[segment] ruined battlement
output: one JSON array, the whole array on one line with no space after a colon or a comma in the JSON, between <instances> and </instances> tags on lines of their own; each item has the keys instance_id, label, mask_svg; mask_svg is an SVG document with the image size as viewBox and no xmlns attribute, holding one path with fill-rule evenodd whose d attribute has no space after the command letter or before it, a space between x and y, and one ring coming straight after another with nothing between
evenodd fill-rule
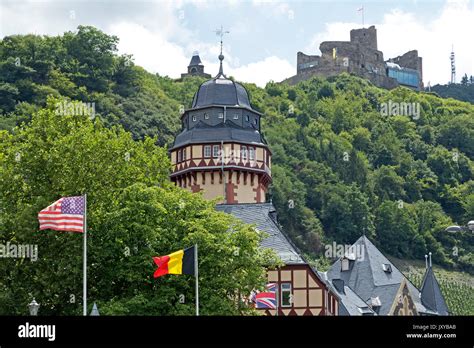
<instances>
[{"instance_id":1,"label":"ruined battlement","mask_svg":"<svg viewBox=\"0 0 474 348\"><path fill-rule=\"evenodd\" d=\"M410 51L400 56L385 61L382 51L377 50L377 34L375 26L350 30L350 41L326 41L321 43L319 47L322 55L307 55L302 52L297 52L297 74L283 81L292 85L315 76L327 77L336 75L345 72L365 78L380 87L390 89L402 85L419 90L423 88L422 77L422 59L416 50Z\"/></svg>"}]
</instances>

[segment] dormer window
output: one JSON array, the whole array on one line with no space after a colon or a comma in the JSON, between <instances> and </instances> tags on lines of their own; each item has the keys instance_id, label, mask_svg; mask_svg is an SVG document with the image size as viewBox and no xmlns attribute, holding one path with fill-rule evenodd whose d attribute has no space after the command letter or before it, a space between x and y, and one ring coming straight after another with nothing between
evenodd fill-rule
<instances>
[{"instance_id":1,"label":"dormer window","mask_svg":"<svg viewBox=\"0 0 474 348\"><path fill-rule=\"evenodd\" d=\"M392 268L390 264L382 264L382 267L385 273L392 273Z\"/></svg>"},{"instance_id":2,"label":"dormer window","mask_svg":"<svg viewBox=\"0 0 474 348\"><path fill-rule=\"evenodd\" d=\"M183 149L182 160L185 161L186 159L186 148Z\"/></svg>"},{"instance_id":3,"label":"dormer window","mask_svg":"<svg viewBox=\"0 0 474 348\"><path fill-rule=\"evenodd\" d=\"M193 115L192 117L192 121L195 122L196 120L196 115Z\"/></svg>"},{"instance_id":4,"label":"dormer window","mask_svg":"<svg viewBox=\"0 0 474 348\"><path fill-rule=\"evenodd\" d=\"M234 114L233 119L236 120L240 117L239 116L236 112L236 114Z\"/></svg>"},{"instance_id":5,"label":"dormer window","mask_svg":"<svg viewBox=\"0 0 474 348\"><path fill-rule=\"evenodd\" d=\"M221 112L219 113L218 114L218 118L221 119L223 118L223 113Z\"/></svg>"},{"instance_id":6,"label":"dormer window","mask_svg":"<svg viewBox=\"0 0 474 348\"><path fill-rule=\"evenodd\" d=\"M349 271L349 259L347 258L343 258L341 261L341 271Z\"/></svg>"},{"instance_id":7,"label":"dormer window","mask_svg":"<svg viewBox=\"0 0 474 348\"><path fill-rule=\"evenodd\" d=\"M177 153L177 162L181 162L182 158L182 154L181 150L178 150Z\"/></svg>"},{"instance_id":8,"label":"dormer window","mask_svg":"<svg viewBox=\"0 0 474 348\"><path fill-rule=\"evenodd\" d=\"M205 120L209 119L209 114L208 113L204 113L204 119L207 119Z\"/></svg>"}]
</instances>

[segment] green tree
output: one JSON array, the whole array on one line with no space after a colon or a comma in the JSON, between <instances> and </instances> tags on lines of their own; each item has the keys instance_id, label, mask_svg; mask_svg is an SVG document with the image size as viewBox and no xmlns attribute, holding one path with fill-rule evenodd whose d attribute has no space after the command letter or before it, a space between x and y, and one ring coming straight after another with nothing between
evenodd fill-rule
<instances>
[{"instance_id":1,"label":"green tree","mask_svg":"<svg viewBox=\"0 0 474 348\"><path fill-rule=\"evenodd\" d=\"M168 179L170 164L165 149L155 146L156 139L147 138L143 141L134 141L130 134L119 128L106 129L97 118L93 123L87 116L59 115L53 110L60 100L50 99L48 107L35 114L29 124L15 130L14 135L0 131L0 225L2 243L31 244L38 246L39 257L36 262L11 258L0 264L1 314L25 314L25 305L34 297L42 303L42 315L76 315L81 313L82 235L52 231L38 231L37 213L60 197L88 193L89 288L90 300L98 303L104 314L154 315L189 314L193 311L193 278L171 276L156 280L152 279L154 267L151 257L170 253L198 242L200 249L202 309L205 314L226 314L253 313L241 300L241 296L248 296L253 288L261 288L265 281L265 267L278 265L274 253L258 248L263 235L250 226L244 225L230 216L214 211L214 203L172 185ZM184 303L179 302L181 293L184 297Z\"/></svg>"}]
</instances>

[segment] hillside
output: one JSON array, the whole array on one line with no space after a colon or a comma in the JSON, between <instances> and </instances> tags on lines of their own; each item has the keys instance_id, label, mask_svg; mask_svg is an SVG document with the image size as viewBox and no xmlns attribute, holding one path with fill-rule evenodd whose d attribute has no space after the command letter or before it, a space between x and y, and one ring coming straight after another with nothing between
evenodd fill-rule
<instances>
[{"instance_id":1,"label":"hillside","mask_svg":"<svg viewBox=\"0 0 474 348\"><path fill-rule=\"evenodd\" d=\"M467 102L474 104L474 83L470 82L469 84L466 80L466 83L462 84L456 84L436 85L431 88L431 92L441 97L446 98L451 98Z\"/></svg>"},{"instance_id":2,"label":"hillside","mask_svg":"<svg viewBox=\"0 0 474 348\"><path fill-rule=\"evenodd\" d=\"M366 81L347 74L328 79L312 79L291 87L270 82L264 89L246 83L254 109L264 113L262 128L273 154L273 182L269 195L278 210L280 222L299 248L317 263L323 265L329 262L324 256L325 245L333 242L351 244L364 232L381 250L397 258L423 260L425 252L432 251L434 262L448 269L474 274L474 237L472 233L448 234L443 229L453 224L465 224L474 218L474 105L451 99L443 99L429 93L420 93L404 88L389 91L377 88ZM0 128L13 132L16 124L29 121L33 111L46 106L48 95L95 104L95 114L106 126L121 125L137 139L149 136L157 136L157 145L168 147L179 127L180 108L190 106L194 92L202 81L198 78L186 79L182 82L152 74L135 65L131 57L117 55L116 46L118 39L90 27L79 27L77 32L51 37L29 35L5 37L0 42ZM391 107L408 103L414 106L408 115Z\"/></svg>"}]
</instances>

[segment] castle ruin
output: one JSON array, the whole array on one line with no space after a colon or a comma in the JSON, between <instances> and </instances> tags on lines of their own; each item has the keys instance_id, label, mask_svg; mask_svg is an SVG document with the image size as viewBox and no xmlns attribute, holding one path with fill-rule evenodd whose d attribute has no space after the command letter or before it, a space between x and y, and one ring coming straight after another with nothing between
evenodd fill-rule
<instances>
[{"instance_id":1,"label":"castle ruin","mask_svg":"<svg viewBox=\"0 0 474 348\"><path fill-rule=\"evenodd\" d=\"M326 41L321 43L320 47L321 55L307 55L301 52L297 52L297 74L283 81L292 85L315 76L329 77L345 72L370 80L374 84L383 88L391 89L401 85L418 90L423 90L422 73L422 59L416 50L409 51L401 56L384 61L383 54L377 47L377 33L374 25L368 28L354 29L350 31L350 41Z\"/></svg>"}]
</instances>

